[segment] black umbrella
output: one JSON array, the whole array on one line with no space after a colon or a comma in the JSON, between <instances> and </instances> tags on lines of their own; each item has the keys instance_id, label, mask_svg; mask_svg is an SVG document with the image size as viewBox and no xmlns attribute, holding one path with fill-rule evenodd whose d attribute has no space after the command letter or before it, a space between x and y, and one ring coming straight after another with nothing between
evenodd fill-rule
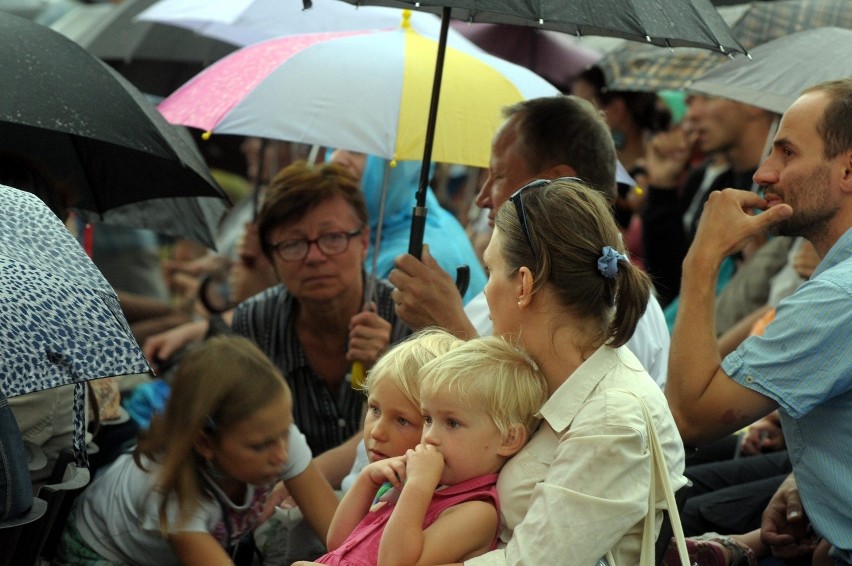
<instances>
[{"instance_id":1,"label":"black umbrella","mask_svg":"<svg viewBox=\"0 0 852 566\"><path fill-rule=\"evenodd\" d=\"M77 209L85 219L153 230L160 233L193 239L213 248L217 224L229 204L226 196L210 175L207 166L186 130L169 124L140 92L115 71L73 42L47 27L8 14L0 13L0 72L4 79L4 88L0 90L0 152L20 154L48 169L52 178L62 180L72 193L71 207Z\"/></svg>"},{"instance_id":2,"label":"black umbrella","mask_svg":"<svg viewBox=\"0 0 852 566\"><path fill-rule=\"evenodd\" d=\"M409 252L420 258L426 213L425 204L429 167L440 88L445 47L450 17L466 21L526 25L563 32L578 36L593 35L616 37L668 47L688 46L730 53L745 51L709 0L567 0L555 1L535 0L531 1L505 0L343 0L356 5L372 5L422 10L442 14L442 24L429 117L427 127L422 172L414 212ZM312 0L302 0L306 8L312 6Z\"/></svg>"}]
</instances>

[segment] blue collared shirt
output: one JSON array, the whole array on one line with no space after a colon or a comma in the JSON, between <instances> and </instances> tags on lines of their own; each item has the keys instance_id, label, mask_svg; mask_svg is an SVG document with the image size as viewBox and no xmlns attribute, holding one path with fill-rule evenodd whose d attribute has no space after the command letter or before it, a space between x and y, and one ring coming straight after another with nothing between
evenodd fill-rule
<instances>
[{"instance_id":1,"label":"blue collared shirt","mask_svg":"<svg viewBox=\"0 0 852 566\"><path fill-rule=\"evenodd\" d=\"M767 327L763 336L751 336L723 361L722 369L738 383L773 399L779 403L783 431L806 513L817 531L846 555L847 561L852 555L852 467L849 462L852 451L852 229L848 229L819 264L811 279L779 304L774 321Z\"/></svg>"}]
</instances>

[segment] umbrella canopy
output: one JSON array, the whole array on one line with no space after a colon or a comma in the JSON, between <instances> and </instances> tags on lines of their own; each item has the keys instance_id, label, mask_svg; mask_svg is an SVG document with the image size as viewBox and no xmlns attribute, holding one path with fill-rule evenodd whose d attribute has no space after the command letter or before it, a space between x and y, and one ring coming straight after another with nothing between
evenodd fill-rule
<instances>
[{"instance_id":1,"label":"umbrella canopy","mask_svg":"<svg viewBox=\"0 0 852 566\"><path fill-rule=\"evenodd\" d=\"M650 49L646 46L629 43L609 53L596 63L602 68L607 79L607 87L614 90L655 91L666 89L682 89L692 80L706 73L718 65L728 64L726 59L710 52L692 49L679 49L668 51ZM852 10L848 0L777 0L768 2L757 2L719 8L719 12L731 26L736 36L745 47L750 50L763 43L804 30L827 26L852 28Z\"/></svg>"},{"instance_id":2,"label":"umbrella canopy","mask_svg":"<svg viewBox=\"0 0 852 566\"><path fill-rule=\"evenodd\" d=\"M236 50L238 45L198 35L186 29L150 22L135 21L136 15L156 0L125 0L119 3L81 4L71 9L51 23L50 27L76 43L118 71L143 92L160 97L165 96L198 73L209 64Z\"/></svg>"},{"instance_id":3,"label":"umbrella canopy","mask_svg":"<svg viewBox=\"0 0 852 566\"><path fill-rule=\"evenodd\" d=\"M215 61L237 49L238 45L199 35L189 30L168 25L136 20L138 14L153 4L157 0L125 0L119 3L83 4L71 9L51 24L51 28L71 39L102 60L111 65L143 92L159 96L166 96L181 84Z\"/></svg>"},{"instance_id":4,"label":"umbrella canopy","mask_svg":"<svg viewBox=\"0 0 852 566\"><path fill-rule=\"evenodd\" d=\"M562 33L525 26L501 24L476 23L472 24L456 21L451 24L455 29L487 52L527 68L546 79L565 92L569 91L572 81L589 65L601 58L601 53L583 44L583 40Z\"/></svg>"},{"instance_id":5,"label":"umbrella canopy","mask_svg":"<svg viewBox=\"0 0 852 566\"><path fill-rule=\"evenodd\" d=\"M158 108L169 121L219 133L241 134L337 147L399 160L420 160L424 152L424 135L437 48L436 40L418 32L405 24L397 29L284 37L248 46L212 66L163 101ZM523 68L487 54L456 34L449 42L444 70L446 89L439 108L433 160L484 167L488 165L491 138L502 119L501 110L506 105L526 99L557 94L557 90L544 79Z\"/></svg>"},{"instance_id":6,"label":"umbrella canopy","mask_svg":"<svg viewBox=\"0 0 852 566\"><path fill-rule=\"evenodd\" d=\"M0 340L7 355L0 357L0 386L8 397L67 384L109 376L148 372L149 368L123 315L115 292L62 223L40 199L28 192L0 185L0 300Z\"/></svg>"},{"instance_id":7,"label":"umbrella canopy","mask_svg":"<svg viewBox=\"0 0 852 566\"><path fill-rule=\"evenodd\" d=\"M301 3L295 1L285 2L278 0L159 0L137 15L137 20L182 27L204 36L242 46L287 35L393 28L399 26L400 14L398 9L371 6L358 7L342 2L325 1L310 10L304 10ZM412 14L411 25L420 32L427 32L436 28L436 16L428 14Z\"/></svg>"},{"instance_id":8,"label":"umbrella canopy","mask_svg":"<svg viewBox=\"0 0 852 566\"><path fill-rule=\"evenodd\" d=\"M557 31L580 37L588 35L616 37L662 46L678 47L687 46L726 52L746 52L709 0L657 0L653 1L599 0L543 1L520 2L509 0L344 0L359 6L368 5L409 8L443 14L445 8L450 8L450 17L464 21L524 25ZM303 0L308 7L338 0Z\"/></svg>"},{"instance_id":9,"label":"umbrella canopy","mask_svg":"<svg viewBox=\"0 0 852 566\"><path fill-rule=\"evenodd\" d=\"M450 17L472 22L526 25L568 33L580 37L584 35L597 35L622 38L665 46L690 46L726 52L745 51L709 0L656 0L652 2L638 2L627 0L577 0L569 2L517 2L510 0L344 0L357 5L375 5L404 8L410 7L442 14L442 23L422 163L420 186L417 193L416 206L423 211L416 214L412 226L410 253L419 258L422 250L422 238L425 215L425 198L428 181L426 173L431 157L441 87L445 48ZM311 7L314 0L302 0L305 7Z\"/></svg>"},{"instance_id":10,"label":"umbrella canopy","mask_svg":"<svg viewBox=\"0 0 852 566\"><path fill-rule=\"evenodd\" d=\"M852 30L831 27L803 31L768 42L755 48L753 52L753 61L737 61L717 67L690 84L690 91L728 98L781 114L796 100L805 88L824 81L852 77Z\"/></svg>"},{"instance_id":11,"label":"umbrella canopy","mask_svg":"<svg viewBox=\"0 0 852 566\"><path fill-rule=\"evenodd\" d=\"M108 66L62 35L44 26L0 12L0 63L7 86L0 90L0 151L18 153L50 169L53 178L61 179L72 188L72 205L85 219L148 229L165 234L191 238L212 247L218 222L228 205L227 198L211 176L206 164L186 131L169 124L140 92Z\"/></svg>"},{"instance_id":12,"label":"umbrella canopy","mask_svg":"<svg viewBox=\"0 0 852 566\"><path fill-rule=\"evenodd\" d=\"M38 198L30 193L0 184L0 341L4 355L0 357L0 392L9 397L69 384L76 384L75 405L77 410L75 446L79 455L85 443L83 429L83 382L101 377L150 372L149 367L124 317L115 292L84 252L82 248L52 211Z\"/></svg>"}]
</instances>

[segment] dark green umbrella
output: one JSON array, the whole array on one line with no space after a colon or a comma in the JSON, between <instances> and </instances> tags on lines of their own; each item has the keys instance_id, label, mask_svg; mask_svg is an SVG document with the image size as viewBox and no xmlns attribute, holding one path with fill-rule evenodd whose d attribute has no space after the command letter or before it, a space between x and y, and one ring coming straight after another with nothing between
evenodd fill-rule
<instances>
[{"instance_id":1,"label":"dark green umbrella","mask_svg":"<svg viewBox=\"0 0 852 566\"><path fill-rule=\"evenodd\" d=\"M4 79L4 87L0 91L0 152L19 154L47 169L51 177L69 188L72 195L71 207L77 209L85 219L152 230L168 235L191 238L213 248L216 228L229 203L224 193L211 176L206 164L186 131L168 123L141 93L119 74L75 43L51 29L22 18L0 12L0 73Z\"/></svg>"}]
</instances>

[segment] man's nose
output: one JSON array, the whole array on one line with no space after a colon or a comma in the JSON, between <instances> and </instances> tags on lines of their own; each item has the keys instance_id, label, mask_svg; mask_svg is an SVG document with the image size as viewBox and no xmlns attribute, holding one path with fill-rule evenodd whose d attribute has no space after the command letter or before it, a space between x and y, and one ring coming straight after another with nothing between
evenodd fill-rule
<instances>
[{"instance_id":1,"label":"man's nose","mask_svg":"<svg viewBox=\"0 0 852 566\"><path fill-rule=\"evenodd\" d=\"M753 181L759 185L771 185L778 182L779 175L777 167L776 168L771 157L769 157L760 165L753 176Z\"/></svg>"},{"instance_id":2,"label":"man's nose","mask_svg":"<svg viewBox=\"0 0 852 566\"><path fill-rule=\"evenodd\" d=\"M478 207L483 209L487 208L491 208L491 202L490 195L491 187L493 184L489 177L484 182L476 195L475 199L475 203Z\"/></svg>"}]
</instances>

